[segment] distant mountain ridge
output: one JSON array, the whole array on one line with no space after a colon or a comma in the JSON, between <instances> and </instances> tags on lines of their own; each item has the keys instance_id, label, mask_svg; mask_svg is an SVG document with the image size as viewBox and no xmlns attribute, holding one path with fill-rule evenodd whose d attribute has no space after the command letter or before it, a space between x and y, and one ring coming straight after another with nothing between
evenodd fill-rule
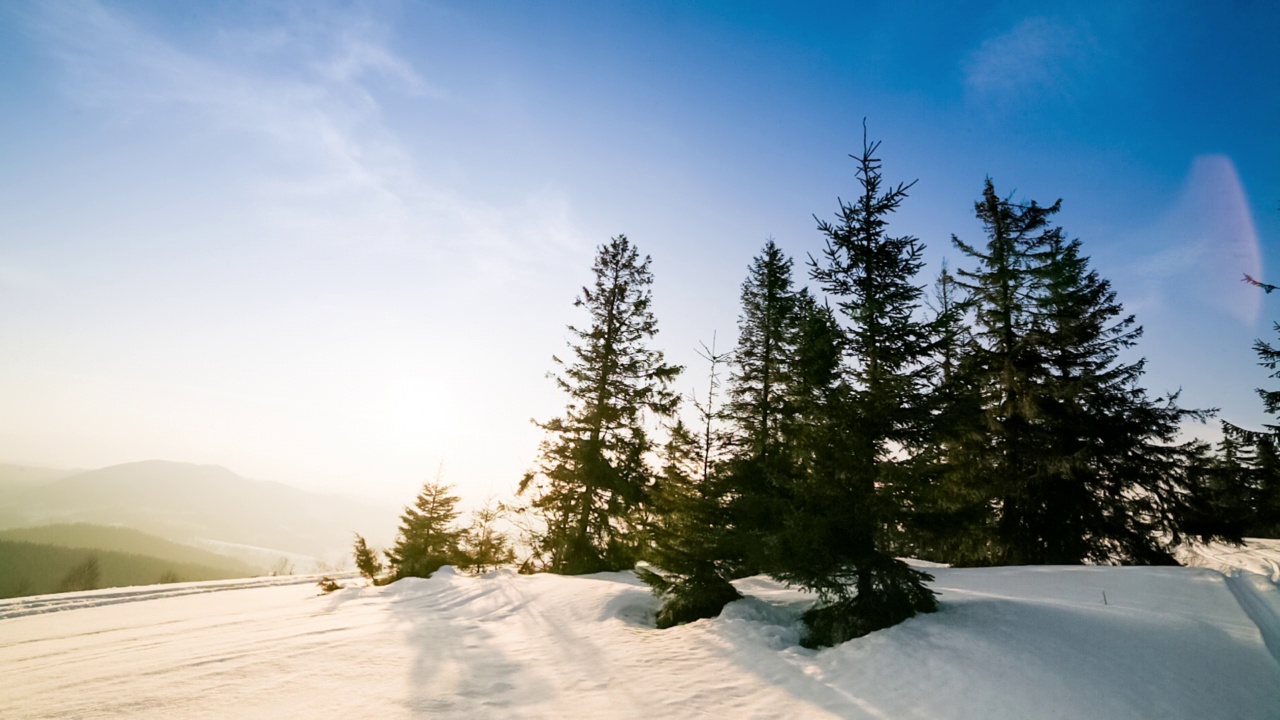
<instances>
[{"instance_id":1,"label":"distant mountain ridge","mask_svg":"<svg viewBox=\"0 0 1280 720\"><path fill-rule=\"evenodd\" d=\"M0 492L10 491L14 489L30 487L55 481L59 479L84 472L84 469L66 469L39 467L6 463L0 463Z\"/></svg>"},{"instance_id":2,"label":"distant mountain ridge","mask_svg":"<svg viewBox=\"0 0 1280 720\"><path fill-rule=\"evenodd\" d=\"M42 524L83 522L107 525L120 525L180 542L212 540L272 549L323 558L348 551L353 531L368 533L388 532L395 527L397 508L383 507L349 498L310 492L276 482L247 479L221 466L153 460L123 464L75 474L14 489L0 498L0 523L8 527Z\"/></svg>"}]
</instances>

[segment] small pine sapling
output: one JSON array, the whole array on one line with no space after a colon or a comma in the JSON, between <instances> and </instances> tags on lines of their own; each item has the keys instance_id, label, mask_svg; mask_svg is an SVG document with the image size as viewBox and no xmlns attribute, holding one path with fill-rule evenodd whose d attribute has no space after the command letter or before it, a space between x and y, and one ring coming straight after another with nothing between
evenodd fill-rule
<instances>
[{"instance_id":1,"label":"small pine sapling","mask_svg":"<svg viewBox=\"0 0 1280 720\"><path fill-rule=\"evenodd\" d=\"M358 532L355 536L354 549L354 557L357 570L372 584L379 584L379 580L384 568L383 564L378 558L375 552L369 548L364 538Z\"/></svg>"},{"instance_id":2,"label":"small pine sapling","mask_svg":"<svg viewBox=\"0 0 1280 720\"><path fill-rule=\"evenodd\" d=\"M497 525L505 518L505 507L501 504L490 503L472 513L472 523L462 536L459 564L470 571L484 573L515 562L515 555L511 540Z\"/></svg>"}]
</instances>

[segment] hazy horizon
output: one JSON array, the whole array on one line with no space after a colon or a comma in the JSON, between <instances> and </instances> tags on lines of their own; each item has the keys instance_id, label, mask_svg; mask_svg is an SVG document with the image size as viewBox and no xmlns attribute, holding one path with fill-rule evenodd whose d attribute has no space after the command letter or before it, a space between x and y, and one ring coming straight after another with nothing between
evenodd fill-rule
<instances>
[{"instance_id":1,"label":"hazy horizon","mask_svg":"<svg viewBox=\"0 0 1280 720\"><path fill-rule=\"evenodd\" d=\"M0 399L0 461L88 469L151 459L219 465L248 478L408 502L440 466L468 504L512 493L543 435L529 421L559 414L565 401L545 376L581 314L572 305L600 243L623 232L653 261L657 346L688 369L676 385L685 394L705 387L698 343L734 344L740 285L750 260L770 236L798 263L822 246L812 215L829 218L856 187L853 162L865 117L889 182L918 180L889 231L922 238L929 266L918 282L930 286L942 259L963 267L949 239L983 240L972 207L989 175L1000 193L1064 206L1057 218L1147 330L1134 355L1149 359L1143 384L1155 394L1181 389L1184 407L1221 407L1220 417L1254 427L1266 419L1253 388L1280 386L1255 364L1254 339L1275 340L1280 298L1239 282L1243 273L1280 283L1280 93L1264 90L1280 60L1280 5L1259 2L1217 6L1152 2L1033 5L874 3L857 7L722 3L230 3L190 5L88 1L12 4L0 9L0 67L5 237L0 240Z\"/></svg>"}]
</instances>

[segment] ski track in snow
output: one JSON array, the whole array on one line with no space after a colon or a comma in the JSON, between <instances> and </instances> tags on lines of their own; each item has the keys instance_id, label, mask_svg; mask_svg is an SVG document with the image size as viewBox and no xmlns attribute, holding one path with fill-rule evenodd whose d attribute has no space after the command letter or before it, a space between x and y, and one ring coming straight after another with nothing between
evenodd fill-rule
<instances>
[{"instance_id":1,"label":"ski track in snow","mask_svg":"<svg viewBox=\"0 0 1280 720\"><path fill-rule=\"evenodd\" d=\"M1265 577L1245 571L1236 570L1227 576L1227 584L1247 616L1255 623L1266 646L1277 663L1280 664L1280 588Z\"/></svg>"},{"instance_id":2,"label":"ski track in snow","mask_svg":"<svg viewBox=\"0 0 1280 720\"><path fill-rule=\"evenodd\" d=\"M1265 577L1189 568L1038 567L970 569L931 568L943 609L834 648L814 652L800 647L800 614L813 598L760 576L736 583L747 598L728 605L720 617L660 632L651 626L658 602L630 572L578 577L497 572L474 578L443 569L430 579L408 579L383 587L350 587L320 596L312 578L269 578L95 592L27 599L21 615L14 601L0 604L0 660L0 718L566 718L1018 718L1280 719L1280 668L1274 651L1280 593Z\"/></svg>"},{"instance_id":3,"label":"ski track in snow","mask_svg":"<svg viewBox=\"0 0 1280 720\"><path fill-rule=\"evenodd\" d=\"M0 600L0 620L21 617L29 615L188 595L281 585L316 584L322 575L307 576L279 576L230 580L182 583L36 596ZM356 573L343 573L330 576L338 580L355 578Z\"/></svg>"}]
</instances>

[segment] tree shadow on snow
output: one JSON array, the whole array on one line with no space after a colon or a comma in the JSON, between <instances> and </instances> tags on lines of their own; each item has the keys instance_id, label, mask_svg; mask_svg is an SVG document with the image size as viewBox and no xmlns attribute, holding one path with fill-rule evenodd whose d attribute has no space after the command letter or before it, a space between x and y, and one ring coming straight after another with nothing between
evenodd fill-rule
<instances>
[{"instance_id":1,"label":"tree shadow on snow","mask_svg":"<svg viewBox=\"0 0 1280 720\"><path fill-rule=\"evenodd\" d=\"M520 612L527 602L505 577L472 577L437 572L437 576L427 580L409 578L386 587L398 595L391 605L392 617L416 652L405 679L409 689L406 707L416 715L435 718L451 716L520 718L527 714L520 709L534 704L547 696L547 684L529 663L509 656L505 651L500 622ZM406 588L394 588L402 583L410 583Z\"/></svg>"}]
</instances>

